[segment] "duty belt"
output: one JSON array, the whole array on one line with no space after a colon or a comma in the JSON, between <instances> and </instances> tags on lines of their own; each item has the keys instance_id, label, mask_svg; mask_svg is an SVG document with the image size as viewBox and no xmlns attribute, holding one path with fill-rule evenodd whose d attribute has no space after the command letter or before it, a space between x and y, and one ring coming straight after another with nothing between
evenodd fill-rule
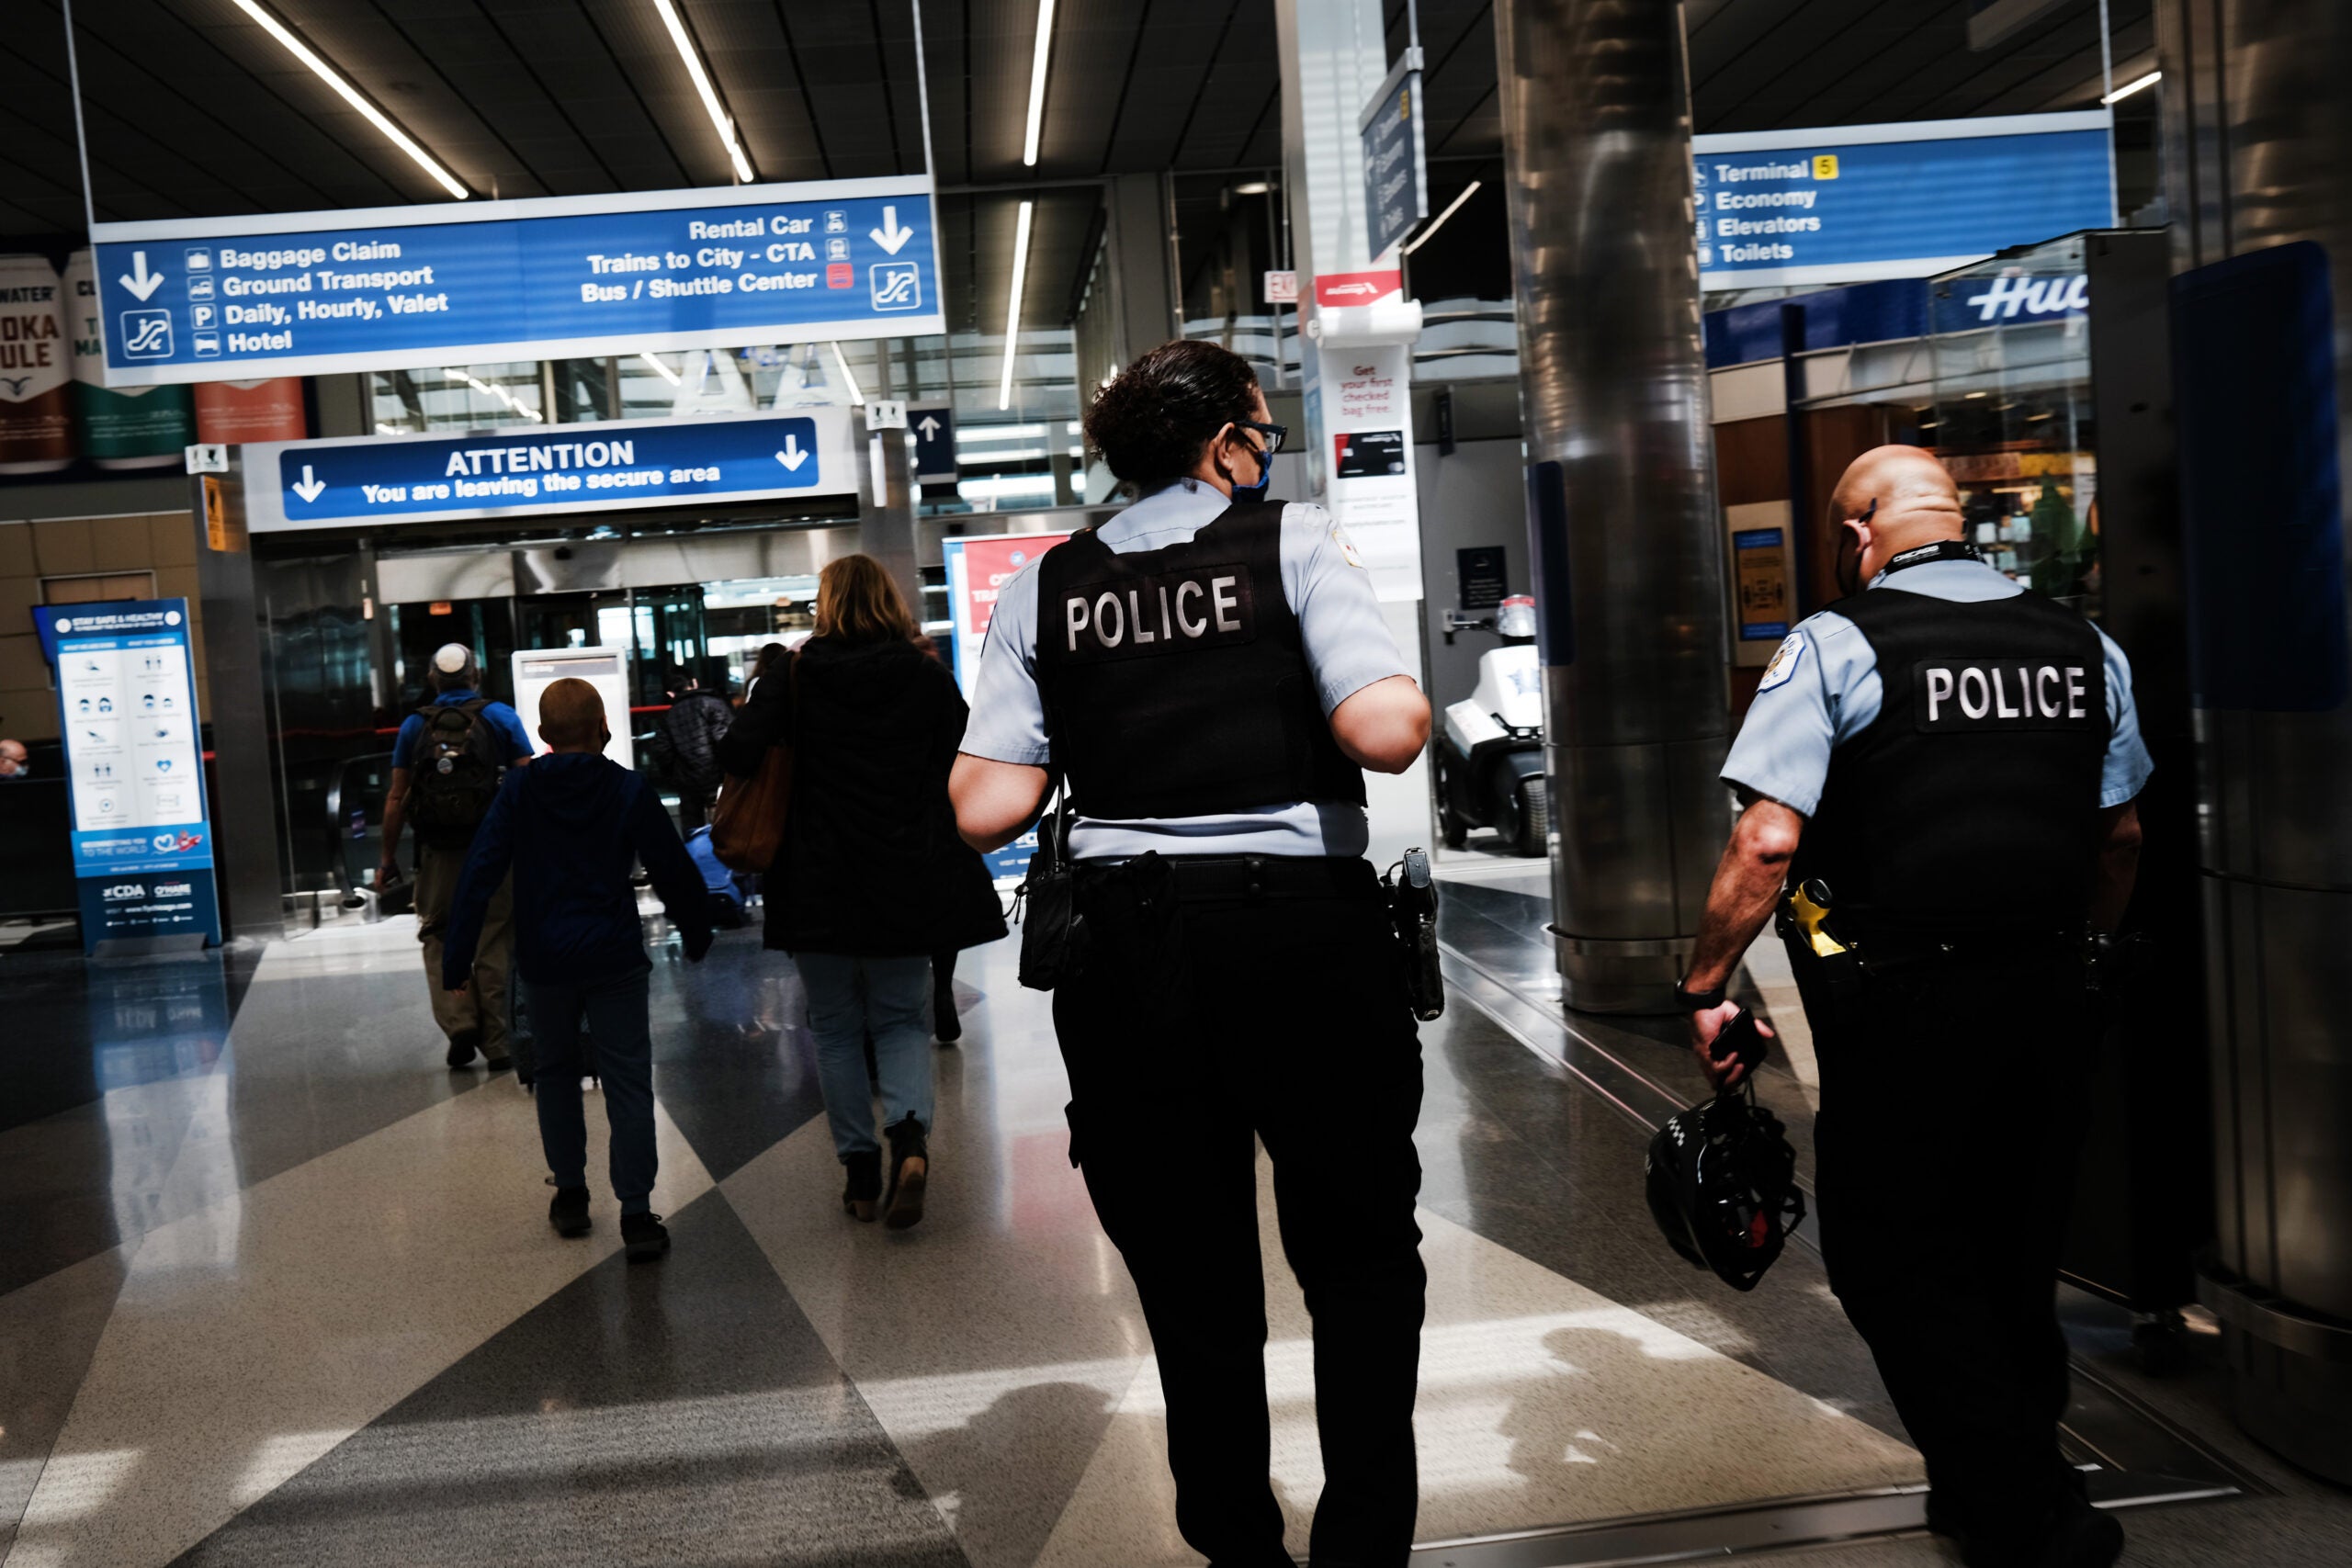
<instances>
[{"instance_id":1,"label":"duty belt","mask_svg":"<svg viewBox=\"0 0 2352 1568\"><path fill-rule=\"evenodd\" d=\"M1215 856L1162 855L1170 869L1179 898L1190 902L1229 902L1371 897L1379 886L1368 863L1357 857L1310 857L1263 855ZM1080 865L1116 863L1102 862L1080 862Z\"/></svg>"}]
</instances>

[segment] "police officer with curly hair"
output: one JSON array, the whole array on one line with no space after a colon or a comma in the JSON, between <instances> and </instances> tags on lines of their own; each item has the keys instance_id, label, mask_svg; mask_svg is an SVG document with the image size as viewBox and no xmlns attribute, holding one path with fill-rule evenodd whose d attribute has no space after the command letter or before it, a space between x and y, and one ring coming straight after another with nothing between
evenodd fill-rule
<instances>
[{"instance_id":1,"label":"police officer with curly hair","mask_svg":"<svg viewBox=\"0 0 2352 1568\"><path fill-rule=\"evenodd\" d=\"M1343 533L1321 508L1263 499L1282 437L1249 364L1215 344L1178 340L1143 355L1098 393L1085 422L1091 444L1138 499L1116 516L1054 548L1007 584L995 608L952 790L963 835L984 850L1004 844L1036 818L1057 773L1065 782L1083 946L1056 991L1055 1022L1070 1080L1071 1156L1136 1285L1160 1364L1180 1532L1218 1568L1288 1565L1270 1467L1255 1146L1270 1156L1282 1243L1312 1316L1325 1489L1314 1519L1310 1561L1320 1568L1404 1568L1418 1502L1411 1423L1425 1280L1414 1213L1421 1066L1399 957L1367 848L1363 770L1403 773L1426 745L1430 710L1385 625L1370 579Z\"/></svg>"},{"instance_id":2,"label":"police officer with curly hair","mask_svg":"<svg viewBox=\"0 0 2352 1568\"><path fill-rule=\"evenodd\" d=\"M1798 626L1777 652L1722 773L1747 803L1716 873L1681 998L1702 1066L1722 1083L1745 1072L1713 1048L1735 1010L1723 993L1745 950L1779 908L1822 1079L1815 1152L1823 1253L1830 1281L1928 1465L1929 1528L1957 1539L1969 1568L2105 1568L2122 1550L2120 1527L2088 1506L2056 1442L2069 1375L2052 1299L2097 1028L2089 999L2086 934L2117 926L2134 882L2140 831L2133 802L2150 773L2124 655L2080 614L1995 571L1969 544L1954 481L1928 451L1886 446L1857 458L1834 494L1845 598Z\"/></svg>"}]
</instances>

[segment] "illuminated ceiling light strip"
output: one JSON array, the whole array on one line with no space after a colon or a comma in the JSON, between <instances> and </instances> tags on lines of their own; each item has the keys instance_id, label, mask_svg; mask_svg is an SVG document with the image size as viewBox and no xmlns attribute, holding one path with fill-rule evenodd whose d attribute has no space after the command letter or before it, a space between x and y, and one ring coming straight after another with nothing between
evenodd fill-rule
<instances>
[{"instance_id":1,"label":"illuminated ceiling light strip","mask_svg":"<svg viewBox=\"0 0 2352 1568\"><path fill-rule=\"evenodd\" d=\"M235 0L236 5L444 187L454 199L464 200L471 196L469 190L279 19L254 0Z\"/></svg>"},{"instance_id":2,"label":"illuminated ceiling light strip","mask_svg":"<svg viewBox=\"0 0 2352 1568\"><path fill-rule=\"evenodd\" d=\"M1026 265L1034 203L1024 199L1020 205L1013 252L1012 279L1009 292L1003 364L1000 392L1000 410L1010 409L1021 309L1025 281Z\"/></svg>"},{"instance_id":3,"label":"illuminated ceiling light strip","mask_svg":"<svg viewBox=\"0 0 2352 1568\"><path fill-rule=\"evenodd\" d=\"M1403 247L1401 254L1409 255L1429 241L1465 201L1481 187L1481 181L1474 179L1439 215L1430 226Z\"/></svg>"},{"instance_id":4,"label":"illuminated ceiling light strip","mask_svg":"<svg viewBox=\"0 0 2352 1568\"><path fill-rule=\"evenodd\" d=\"M1035 166L1038 160L1044 100L1051 43L1055 0L1040 0L1035 45L1024 142L1023 161L1025 165Z\"/></svg>"},{"instance_id":5,"label":"illuminated ceiling light strip","mask_svg":"<svg viewBox=\"0 0 2352 1568\"><path fill-rule=\"evenodd\" d=\"M2110 106L2161 81L2162 73L2161 70L2150 72L2137 79L2104 96L2101 100L2102 106Z\"/></svg>"},{"instance_id":6,"label":"illuminated ceiling light strip","mask_svg":"<svg viewBox=\"0 0 2352 1568\"><path fill-rule=\"evenodd\" d=\"M543 417L539 412L519 402L502 387L483 382L466 370L455 368L445 368L444 374L463 382L484 396L503 403L511 410L537 423L543 423Z\"/></svg>"},{"instance_id":7,"label":"illuminated ceiling light strip","mask_svg":"<svg viewBox=\"0 0 2352 1568\"><path fill-rule=\"evenodd\" d=\"M838 340L831 344L831 350L843 379L851 392L855 405L863 406L865 401L862 389L854 374Z\"/></svg>"},{"instance_id":8,"label":"illuminated ceiling light strip","mask_svg":"<svg viewBox=\"0 0 2352 1568\"><path fill-rule=\"evenodd\" d=\"M673 387L682 386L682 377L658 359L651 351L640 351L639 356L659 373Z\"/></svg>"},{"instance_id":9,"label":"illuminated ceiling light strip","mask_svg":"<svg viewBox=\"0 0 2352 1568\"><path fill-rule=\"evenodd\" d=\"M653 0L676 50L688 71L722 144L728 151L738 183L753 183L755 175L736 134L736 128L673 0Z\"/></svg>"}]
</instances>

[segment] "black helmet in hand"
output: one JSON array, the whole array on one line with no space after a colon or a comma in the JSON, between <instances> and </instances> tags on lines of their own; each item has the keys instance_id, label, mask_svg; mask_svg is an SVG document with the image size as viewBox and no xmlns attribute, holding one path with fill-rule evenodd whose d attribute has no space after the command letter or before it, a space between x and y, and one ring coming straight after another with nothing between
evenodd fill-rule
<instances>
[{"instance_id":1,"label":"black helmet in hand","mask_svg":"<svg viewBox=\"0 0 2352 1568\"><path fill-rule=\"evenodd\" d=\"M1646 1156L1646 1188L1652 1213L1671 1246L1694 1267L1709 1268L1736 1290L1750 1291L1776 1258L1806 1210L1794 1179L1795 1155L1778 1119L1756 1102L1750 1087L1720 1093L1673 1116L1654 1136Z\"/></svg>"}]
</instances>

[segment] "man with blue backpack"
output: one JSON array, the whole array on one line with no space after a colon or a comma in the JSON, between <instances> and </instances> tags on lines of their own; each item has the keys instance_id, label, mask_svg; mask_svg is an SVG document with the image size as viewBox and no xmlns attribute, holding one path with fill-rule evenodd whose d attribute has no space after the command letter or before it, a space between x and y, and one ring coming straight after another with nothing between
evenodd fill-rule
<instances>
[{"instance_id":1,"label":"man with blue backpack","mask_svg":"<svg viewBox=\"0 0 2352 1568\"><path fill-rule=\"evenodd\" d=\"M451 1068L466 1067L479 1053L493 1073L511 1066L508 982L513 942L510 920L511 889L503 883L489 905L473 964L473 984L464 992L447 992L441 984L444 938L451 906L469 851L508 769L527 764L533 747L518 716L511 706L478 694L479 674L473 652L454 642L436 650L430 674L435 698L404 719L394 745L394 761L384 806L379 888L399 880L398 846L404 825L416 835L415 909L435 1021L447 1041L447 1062Z\"/></svg>"}]
</instances>

